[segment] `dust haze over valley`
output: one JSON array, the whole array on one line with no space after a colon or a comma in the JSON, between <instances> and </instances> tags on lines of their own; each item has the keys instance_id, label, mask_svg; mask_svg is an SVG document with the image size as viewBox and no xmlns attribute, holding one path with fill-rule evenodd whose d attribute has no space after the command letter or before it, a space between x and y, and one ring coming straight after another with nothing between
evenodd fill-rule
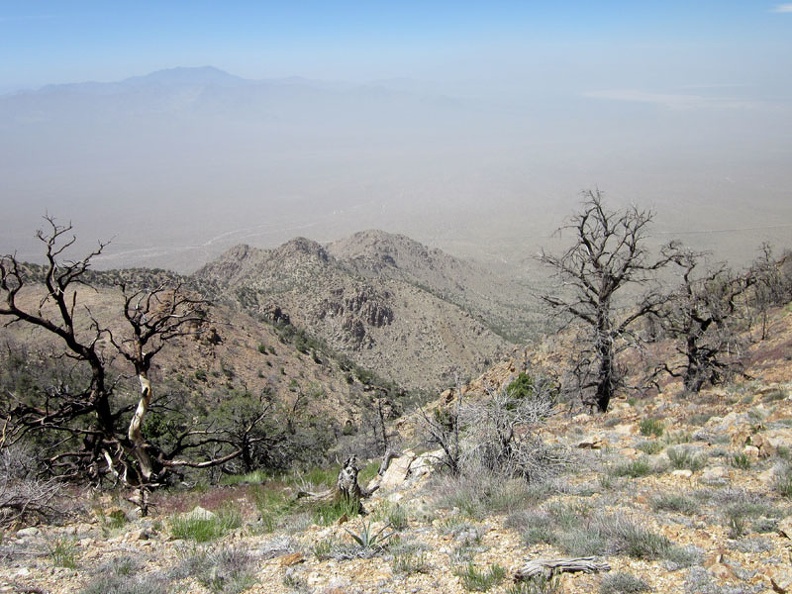
<instances>
[{"instance_id":1,"label":"dust haze over valley","mask_svg":"<svg viewBox=\"0 0 792 594\"><path fill-rule=\"evenodd\" d=\"M8 3L0 12L0 161L0 251L35 260L41 251L33 237L45 213L74 224L81 241L113 240L97 264L103 267L150 266L192 272L238 243L271 249L299 235L327 243L369 228L404 234L427 245L491 265L505 263L512 274L530 269L537 249L558 247L554 231L578 205L581 190L598 187L614 206L632 203L658 212L652 232L657 243L676 237L738 264L752 260L763 240L783 248L792 238L792 87L789 45L792 5L703 7L680 3L590 6L503 2L490 5L405 2L392 6L309 4L275 9L271 3L235 3L230 7L192 6L188 15L175 5L111 9L90 3L65 11L59 3L41 2L35 12L25 3Z\"/></svg>"},{"instance_id":2,"label":"dust haze over valley","mask_svg":"<svg viewBox=\"0 0 792 594\"><path fill-rule=\"evenodd\" d=\"M41 251L32 237L44 213L73 222L82 240L112 239L101 267L150 266L192 271L239 242L269 249L299 235L326 243L372 227L407 235L432 247L491 264L529 262L540 246L554 247L553 232L576 207L581 189L598 185L616 205L632 202L657 210L655 231L660 242L673 236L737 262L752 259L761 241L787 246L792 233L792 108L788 102L739 99L740 89L690 90L687 94L642 97L592 91L555 95L540 82L515 76L514 89L442 86L401 79L367 83L335 83L294 78L252 81L209 67L170 69L118 82L59 85L0 96L0 165L4 202L0 250L35 260Z\"/></svg>"}]
</instances>

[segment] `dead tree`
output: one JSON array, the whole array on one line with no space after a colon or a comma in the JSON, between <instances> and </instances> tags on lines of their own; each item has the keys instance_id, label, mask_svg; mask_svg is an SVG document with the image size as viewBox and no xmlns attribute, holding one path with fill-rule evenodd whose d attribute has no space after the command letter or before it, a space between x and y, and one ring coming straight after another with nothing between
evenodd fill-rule
<instances>
[{"instance_id":1,"label":"dead tree","mask_svg":"<svg viewBox=\"0 0 792 594\"><path fill-rule=\"evenodd\" d=\"M74 475L99 479L108 474L137 491L136 500L145 514L149 489L160 484L168 470L180 466L200 468L222 464L241 454L240 448L229 450L227 440L207 429L189 429L176 439L177 446L167 453L147 442L141 430L152 400L151 366L154 357L170 342L179 337L200 332L205 323L207 302L178 284L172 287L162 286L148 290L120 284L123 301L120 326L113 320L101 321L85 303L84 293L97 291L90 283L88 272L93 260L106 248L103 244L78 261L67 260L66 253L76 242L71 225L60 226L50 217L46 217L49 228L36 234L45 246L45 264L41 267L23 264L13 255L0 257L0 316L6 320L6 325L23 324L40 329L61 343L65 354L76 366L86 368L88 380L83 387L60 385L48 391L42 401L19 397L9 403L5 415L10 421L14 435L10 443L36 431L58 432L68 437L62 441L72 448L57 453L49 462L71 465ZM140 397L128 425L124 428L124 418L131 410L118 402L116 380L110 379L112 357L119 355L132 365L140 385ZM209 443L219 444L218 453L209 459L193 460L182 456L188 449Z\"/></svg>"},{"instance_id":2,"label":"dead tree","mask_svg":"<svg viewBox=\"0 0 792 594\"><path fill-rule=\"evenodd\" d=\"M650 292L636 303L630 303L619 299L627 287L645 285L653 279L656 271L667 264L669 259L664 255L652 260L645 246L645 233L654 216L653 211L641 210L633 206L623 210L612 211L605 208L600 190L584 191L582 208L562 230L572 230L575 243L560 256L542 252L538 259L553 268L562 283L560 294L544 294L539 298L554 310L589 329L589 341L578 359L587 363L581 369L581 393L584 402L594 405L602 412L606 412L611 399L622 382L617 365L617 357L631 328L635 322L655 311L660 301L657 292Z\"/></svg>"},{"instance_id":3,"label":"dead tree","mask_svg":"<svg viewBox=\"0 0 792 594\"><path fill-rule=\"evenodd\" d=\"M663 364L664 370L674 377L681 377L686 391L697 393L707 384L718 385L740 368L740 343L738 329L740 318L740 299L754 283L752 275L734 276L723 264L700 272L704 254L676 246L671 258L681 271L681 281L677 289L668 296L663 306L657 313L662 325L668 334L678 342L677 351L684 359L680 365Z\"/></svg>"},{"instance_id":4,"label":"dead tree","mask_svg":"<svg viewBox=\"0 0 792 594\"><path fill-rule=\"evenodd\" d=\"M321 492L301 491L297 493L297 500L305 505L312 505L334 503L342 501L356 508L358 513L362 514L366 513L361 501L370 497L379 489L381 481L389 466L391 460L400 455L391 450L387 450L383 457L376 477L365 487L359 484L358 479L360 468L360 462L356 455L351 456L344 461L337 477L336 484L331 488Z\"/></svg>"}]
</instances>

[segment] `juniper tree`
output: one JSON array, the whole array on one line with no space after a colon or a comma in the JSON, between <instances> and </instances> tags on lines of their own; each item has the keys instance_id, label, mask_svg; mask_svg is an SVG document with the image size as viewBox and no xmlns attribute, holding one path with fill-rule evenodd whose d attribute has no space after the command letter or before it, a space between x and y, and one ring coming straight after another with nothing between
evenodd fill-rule
<instances>
[{"instance_id":1,"label":"juniper tree","mask_svg":"<svg viewBox=\"0 0 792 594\"><path fill-rule=\"evenodd\" d=\"M656 310L660 301L659 294L654 290L636 302L620 298L630 286L645 285L655 278L656 271L667 264L670 258L664 253L653 259L646 247L646 232L654 217L652 210L641 210L634 206L621 210L609 210L604 204L602 193L598 190L583 191L582 208L560 230L570 230L573 234L573 244L561 255L541 253L539 260L553 268L562 285L558 294L544 294L539 298L557 312L568 315L570 321L583 325L588 330L587 337L578 354L579 386L584 403L596 406L602 413L607 411L611 400L622 381L616 360L623 340L636 322Z\"/></svg>"},{"instance_id":2,"label":"juniper tree","mask_svg":"<svg viewBox=\"0 0 792 594\"><path fill-rule=\"evenodd\" d=\"M76 242L71 225L58 225L52 217L45 217L47 228L36 234L44 246L44 264L40 266L20 262L15 255L0 256L0 319L7 325L16 324L39 330L60 345L62 355L78 371L72 375L72 381L41 387L29 394L6 393L0 401L6 425L0 446L8 446L30 434L42 431L61 435L58 452L40 452L47 466L55 473L97 479L110 475L138 491L138 502L145 514L148 489L162 482L169 470L180 466L203 467L221 464L241 454L242 449L231 447L227 439L204 427L188 427L173 441L177 444L167 452L147 441L142 430L153 396L150 372L153 358L169 343L178 337L200 333L206 323L207 302L180 284L141 288L120 281L119 311L101 319L92 309L90 296L97 291L92 283L91 266L107 245L103 243L80 259L70 260L67 254ZM111 363L119 355L130 364L139 381L140 395L136 405L130 406L121 399L117 389L118 373ZM209 459L194 460L184 456L187 450L216 442L218 453Z\"/></svg>"}]
</instances>

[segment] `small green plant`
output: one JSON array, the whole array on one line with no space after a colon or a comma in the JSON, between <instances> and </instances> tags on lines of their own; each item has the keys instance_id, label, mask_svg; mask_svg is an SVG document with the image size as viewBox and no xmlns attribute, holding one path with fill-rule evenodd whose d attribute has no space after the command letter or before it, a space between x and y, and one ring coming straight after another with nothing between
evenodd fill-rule
<instances>
[{"instance_id":1,"label":"small green plant","mask_svg":"<svg viewBox=\"0 0 792 594\"><path fill-rule=\"evenodd\" d=\"M662 436L665 428L664 423L658 419L650 418L640 420L639 427L641 435L658 437Z\"/></svg>"},{"instance_id":2,"label":"small green plant","mask_svg":"<svg viewBox=\"0 0 792 594\"><path fill-rule=\"evenodd\" d=\"M313 510L313 519L315 523L319 525L328 526L333 524L343 517L350 518L358 516L360 512L360 502L353 499L346 499L342 498L332 502L319 504Z\"/></svg>"},{"instance_id":3,"label":"small green plant","mask_svg":"<svg viewBox=\"0 0 792 594\"><path fill-rule=\"evenodd\" d=\"M661 441L657 440L648 440L638 443L635 447L637 449L648 455L654 455L658 454L664 450L666 446Z\"/></svg>"},{"instance_id":4,"label":"small green plant","mask_svg":"<svg viewBox=\"0 0 792 594\"><path fill-rule=\"evenodd\" d=\"M47 543L47 547L50 558L54 565L74 570L77 566L78 550L75 539L65 538L57 538Z\"/></svg>"},{"instance_id":5,"label":"small green plant","mask_svg":"<svg viewBox=\"0 0 792 594\"><path fill-rule=\"evenodd\" d=\"M405 529L409 523L409 515L405 507L398 504L390 504L387 502L378 509L373 516L374 519L385 522L390 525L393 530L400 531Z\"/></svg>"},{"instance_id":6,"label":"small green plant","mask_svg":"<svg viewBox=\"0 0 792 594\"><path fill-rule=\"evenodd\" d=\"M730 459L730 464L735 468L742 470L747 470L751 468L752 464L750 457L745 454L741 452L733 455Z\"/></svg>"},{"instance_id":7,"label":"small green plant","mask_svg":"<svg viewBox=\"0 0 792 594\"><path fill-rule=\"evenodd\" d=\"M622 573L615 573L604 576L600 584L599 594L636 594L642 592L647 592L652 589L645 581L630 574Z\"/></svg>"},{"instance_id":8,"label":"small green plant","mask_svg":"<svg viewBox=\"0 0 792 594\"><path fill-rule=\"evenodd\" d=\"M506 589L505 594L552 594L558 591L558 583L556 578L548 579L542 576L538 576L533 578L516 582Z\"/></svg>"},{"instance_id":9,"label":"small green plant","mask_svg":"<svg viewBox=\"0 0 792 594\"><path fill-rule=\"evenodd\" d=\"M204 515L188 515L175 518L171 521L171 534L176 539L190 540L200 543L210 542L223 536L232 530L240 527L242 523L241 514L232 508L224 508L216 514L212 513Z\"/></svg>"},{"instance_id":10,"label":"small green plant","mask_svg":"<svg viewBox=\"0 0 792 594\"><path fill-rule=\"evenodd\" d=\"M690 447L674 447L668 449L666 453L674 469L687 469L695 472L701 470L706 464L706 455L697 451Z\"/></svg>"},{"instance_id":11,"label":"small green plant","mask_svg":"<svg viewBox=\"0 0 792 594\"><path fill-rule=\"evenodd\" d=\"M372 523L363 521L361 528L358 532L353 532L345 527L345 530L358 545L365 551L379 551L383 549L388 545L388 541L396 534L388 523L375 532L372 527Z\"/></svg>"},{"instance_id":12,"label":"small green plant","mask_svg":"<svg viewBox=\"0 0 792 594\"><path fill-rule=\"evenodd\" d=\"M393 572L397 574L407 575L411 575L419 573L429 573L430 568L427 556L426 551L419 547L412 546L408 547L399 547L399 551L393 551L393 558L391 564Z\"/></svg>"},{"instance_id":13,"label":"small green plant","mask_svg":"<svg viewBox=\"0 0 792 594\"><path fill-rule=\"evenodd\" d=\"M330 539L323 539L315 542L311 548L311 553L315 556L317 560L322 561L331 557L337 543Z\"/></svg>"},{"instance_id":14,"label":"small green plant","mask_svg":"<svg viewBox=\"0 0 792 594\"><path fill-rule=\"evenodd\" d=\"M638 478L647 476L653 472L651 464L644 458L637 458L637 459L615 466L610 469L610 475L618 477L623 477Z\"/></svg>"},{"instance_id":15,"label":"small green plant","mask_svg":"<svg viewBox=\"0 0 792 594\"><path fill-rule=\"evenodd\" d=\"M788 498L792 498L792 464L786 462L777 467L775 472L774 485L773 485L776 492L783 497Z\"/></svg>"},{"instance_id":16,"label":"small green plant","mask_svg":"<svg viewBox=\"0 0 792 594\"><path fill-rule=\"evenodd\" d=\"M680 513L687 515L693 515L699 510L700 506L696 500L688 496L680 494L662 494L652 499L651 503L653 508L658 511L668 511Z\"/></svg>"},{"instance_id":17,"label":"small green plant","mask_svg":"<svg viewBox=\"0 0 792 594\"><path fill-rule=\"evenodd\" d=\"M480 592L486 592L503 581L506 576L506 570L497 564L493 564L485 571L477 569L474 564L471 562L466 565L464 569L457 572L464 588L469 591Z\"/></svg>"}]
</instances>

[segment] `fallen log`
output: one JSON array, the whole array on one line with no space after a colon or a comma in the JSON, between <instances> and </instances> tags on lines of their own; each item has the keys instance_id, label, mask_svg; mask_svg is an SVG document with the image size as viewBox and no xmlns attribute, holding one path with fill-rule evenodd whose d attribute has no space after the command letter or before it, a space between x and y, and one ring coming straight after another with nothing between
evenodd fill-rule
<instances>
[{"instance_id":1,"label":"fallen log","mask_svg":"<svg viewBox=\"0 0 792 594\"><path fill-rule=\"evenodd\" d=\"M584 557L580 558L554 559L534 559L530 561L516 572L514 577L516 581L528 580L539 576L549 579L560 573L574 573L578 572L589 573L596 573L604 571L610 571L611 567L608 563L600 562L596 562L594 557Z\"/></svg>"}]
</instances>

